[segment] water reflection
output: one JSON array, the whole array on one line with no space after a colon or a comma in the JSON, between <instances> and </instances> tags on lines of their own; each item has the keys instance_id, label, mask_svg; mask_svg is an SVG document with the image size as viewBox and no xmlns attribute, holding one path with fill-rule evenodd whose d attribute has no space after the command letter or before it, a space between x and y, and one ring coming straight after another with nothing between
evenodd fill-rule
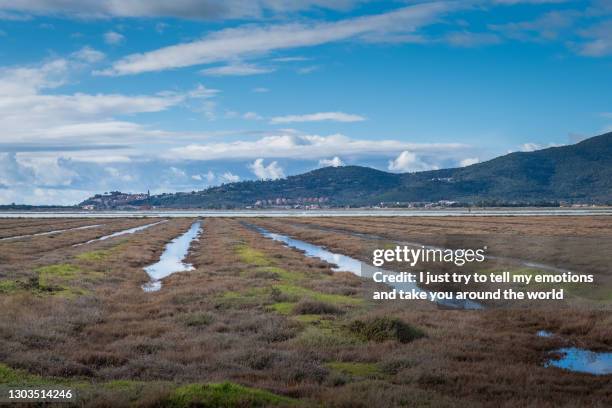
<instances>
[{"instance_id":1,"label":"water reflection","mask_svg":"<svg viewBox=\"0 0 612 408\"><path fill-rule=\"evenodd\" d=\"M161 279L177 272L190 271L194 269L193 265L187 264L183 262L187 254L192 241L198 237L201 232L201 221L194 222L188 231L174 239L166 245L162 254L158 262L144 268L145 272L149 275L151 281L141 286L145 292L151 292L161 290Z\"/></svg>"},{"instance_id":2,"label":"water reflection","mask_svg":"<svg viewBox=\"0 0 612 408\"><path fill-rule=\"evenodd\" d=\"M93 242L102 241L124 235L128 234L132 234L162 223L167 222L167 220L157 222L153 223L120 231L81 243L75 244L72 246L79 246L88 244Z\"/></svg>"},{"instance_id":3,"label":"water reflection","mask_svg":"<svg viewBox=\"0 0 612 408\"><path fill-rule=\"evenodd\" d=\"M612 374L612 353L608 352L597 352L575 347L566 347L552 351L555 353L561 355L561 358L553 358L548 360L544 365L546 367L556 367L571 371L599 375ZM556 336L552 333L545 330L540 330L535 334L539 337L550 338Z\"/></svg>"},{"instance_id":4,"label":"water reflection","mask_svg":"<svg viewBox=\"0 0 612 408\"><path fill-rule=\"evenodd\" d=\"M608 352L595 352L575 347L566 347L554 351L562 356L560 359L551 359L544 365L547 367L552 366L572 371L599 375L612 374L612 353Z\"/></svg>"},{"instance_id":5,"label":"water reflection","mask_svg":"<svg viewBox=\"0 0 612 408\"><path fill-rule=\"evenodd\" d=\"M280 234L271 232L261 227L244 224L252 227L265 237L281 242L290 247L304 251L306 256L320 259L336 266L331 269L336 272L343 271L349 272L364 278L372 279L374 273L379 271L386 275L398 275L397 272L385 270L371 266L358 260L342 254L334 253L316 245L299 240ZM483 309L479 303L467 300L445 300L437 303L441 306L456 309ZM395 289L407 292L425 292L414 283L408 282L388 282L387 285Z\"/></svg>"},{"instance_id":6,"label":"water reflection","mask_svg":"<svg viewBox=\"0 0 612 408\"><path fill-rule=\"evenodd\" d=\"M95 225L91 225L72 228L62 229L30 234L16 236L0 238L0 241L7 240L15 240L30 237L52 235L69 231L83 230L86 229L96 228L101 226L101 224L97 224Z\"/></svg>"}]
</instances>

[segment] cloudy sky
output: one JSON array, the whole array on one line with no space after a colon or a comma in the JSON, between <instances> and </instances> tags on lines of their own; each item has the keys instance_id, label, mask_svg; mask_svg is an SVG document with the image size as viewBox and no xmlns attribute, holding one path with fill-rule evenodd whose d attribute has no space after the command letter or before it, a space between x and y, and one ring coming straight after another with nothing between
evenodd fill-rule
<instances>
[{"instance_id":1,"label":"cloudy sky","mask_svg":"<svg viewBox=\"0 0 612 408\"><path fill-rule=\"evenodd\" d=\"M275 179L321 167L358 164L395 172L402 172L468 165L510 152L571 143L612 129L612 0L536 0L386 1L344 0L180 0L0 0L0 203L73 204L94 193L113 190L162 192L196 190L223 183L256 178Z\"/></svg>"}]
</instances>

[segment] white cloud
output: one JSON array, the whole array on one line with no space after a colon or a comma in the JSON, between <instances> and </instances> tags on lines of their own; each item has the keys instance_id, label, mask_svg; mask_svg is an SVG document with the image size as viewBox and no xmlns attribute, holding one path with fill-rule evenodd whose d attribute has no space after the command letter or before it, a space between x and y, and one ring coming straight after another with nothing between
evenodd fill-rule
<instances>
[{"instance_id":1,"label":"white cloud","mask_svg":"<svg viewBox=\"0 0 612 408\"><path fill-rule=\"evenodd\" d=\"M328 136L310 135L304 135L288 132L277 135L265 136L257 140L242 140L231 142L221 142L202 144L192 144L173 148L160 155L170 159L212 160L237 159L275 158L300 159L324 159L334 155L341 156L383 156L392 157L399 151L407 150L414 152L434 154L442 159L446 157L452 157L466 149L466 145L454 143L437 143L425 144L404 142L395 140L369 140L353 139L340 134L333 134Z\"/></svg>"},{"instance_id":2,"label":"white cloud","mask_svg":"<svg viewBox=\"0 0 612 408\"><path fill-rule=\"evenodd\" d=\"M216 94L220 92L219 90L215 89L208 88L201 84L198 84L194 89L188 92L188 96L192 98L211 98L215 96L216 96Z\"/></svg>"},{"instance_id":3,"label":"white cloud","mask_svg":"<svg viewBox=\"0 0 612 408\"><path fill-rule=\"evenodd\" d=\"M530 152L542 149L544 148L544 146L534 143L525 143L520 146L520 151L526 152Z\"/></svg>"},{"instance_id":4,"label":"white cloud","mask_svg":"<svg viewBox=\"0 0 612 408\"><path fill-rule=\"evenodd\" d=\"M554 11L546 13L539 17L533 20L506 23L504 24L490 24L488 27L492 30L508 38L521 41L537 42L554 40L559 36L562 31L571 27L579 13L574 10L564 10L562 11Z\"/></svg>"},{"instance_id":5,"label":"white cloud","mask_svg":"<svg viewBox=\"0 0 612 408\"><path fill-rule=\"evenodd\" d=\"M479 163L480 162L479 158L475 157L476 158L466 158L460 161L460 167L464 167Z\"/></svg>"},{"instance_id":6,"label":"white cloud","mask_svg":"<svg viewBox=\"0 0 612 408\"><path fill-rule=\"evenodd\" d=\"M344 162L337 156L335 156L331 159L323 159L319 160L319 166L324 167L339 167L344 165Z\"/></svg>"},{"instance_id":7,"label":"white cloud","mask_svg":"<svg viewBox=\"0 0 612 408\"><path fill-rule=\"evenodd\" d=\"M311 59L309 58L300 56L297 56L293 57L282 57L274 58L273 61L278 62L296 62L307 61Z\"/></svg>"},{"instance_id":8,"label":"white cloud","mask_svg":"<svg viewBox=\"0 0 612 408\"><path fill-rule=\"evenodd\" d=\"M297 69L296 72L299 74L304 75L309 74L316 71L320 69L320 66L316 65L310 65L312 66L302 67Z\"/></svg>"},{"instance_id":9,"label":"white cloud","mask_svg":"<svg viewBox=\"0 0 612 408\"><path fill-rule=\"evenodd\" d=\"M264 87L257 87L252 89L252 92L257 93L265 93L269 92L269 89Z\"/></svg>"},{"instance_id":10,"label":"white cloud","mask_svg":"<svg viewBox=\"0 0 612 408\"><path fill-rule=\"evenodd\" d=\"M226 172L219 176L219 178L220 182L225 183L231 183L240 181L240 177L237 175L233 174L230 172Z\"/></svg>"},{"instance_id":11,"label":"white cloud","mask_svg":"<svg viewBox=\"0 0 612 408\"><path fill-rule=\"evenodd\" d=\"M114 178L118 179L125 182L131 182L135 180L134 176L130 174L128 174L116 168L112 167L106 167L104 170L111 176Z\"/></svg>"},{"instance_id":12,"label":"white cloud","mask_svg":"<svg viewBox=\"0 0 612 408\"><path fill-rule=\"evenodd\" d=\"M562 146L559 144L553 143L549 143L546 145L535 143L527 142L529 143L525 143L520 146L519 150L523 152L530 152L547 148Z\"/></svg>"},{"instance_id":13,"label":"white cloud","mask_svg":"<svg viewBox=\"0 0 612 408\"><path fill-rule=\"evenodd\" d=\"M173 166L169 168L171 174L177 177L184 178L182 177L186 177L186 172L176 167Z\"/></svg>"},{"instance_id":14,"label":"white cloud","mask_svg":"<svg viewBox=\"0 0 612 408\"><path fill-rule=\"evenodd\" d=\"M612 20L608 20L602 22L582 31L582 36L586 38L587 42L576 46L580 55L592 57L602 57L612 55Z\"/></svg>"},{"instance_id":15,"label":"white cloud","mask_svg":"<svg viewBox=\"0 0 612 408\"><path fill-rule=\"evenodd\" d=\"M332 121L343 122L354 122L367 120L362 116L353 114L349 114L341 112L321 112L319 113L299 115L274 116L270 121L271 124L278 124L302 122Z\"/></svg>"},{"instance_id":16,"label":"white cloud","mask_svg":"<svg viewBox=\"0 0 612 408\"><path fill-rule=\"evenodd\" d=\"M307 24L302 23L261 26L247 26L226 29L210 34L199 40L166 47L145 53L131 54L115 62L110 70L105 72L111 75L126 75L228 61L267 53L276 50L320 45L326 43L373 36L382 39L386 34L413 33L418 29L435 21L445 14L459 7L457 2L433 2L413 5L385 13L351 18L338 21Z\"/></svg>"},{"instance_id":17,"label":"white cloud","mask_svg":"<svg viewBox=\"0 0 612 408\"><path fill-rule=\"evenodd\" d=\"M260 120L264 118L255 112L247 112L242 115L243 119L250 120Z\"/></svg>"},{"instance_id":18,"label":"white cloud","mask_svg":"<svg viewBox=\"0 0 612 408\"><path fill-rule=\"evenodd\" d=\"M214 67L201 70L200 73L204 75L215 76L245 76L262 74L269 73L274 71L274 69L261 67L249 64L233 64L218 67Z\"/></svg>"},{"instance_id":19,"label":"white cloud","mask_svg":"<svg viewBox=\"0 0 612 408\"><path fill-rule=\"evenodd\" d=\"M486 45L491 45L500 43L501 39L495 34L489 33L478 33L463 31L461 32L456 32L450 33L445 36L445 41L450 44L454 46L461 47L476 47Z\"/></svg>"},{"instance_id":20,"label":"white cloud","mask_svg":"<svg viewBox=\"0 0 612 408\"><path fill-rule=\"evenodd\" d=\"M168 17L192 19L231 19L264 18L268 13L279 14L289 13L314 8L324 8L338 10L347 10L357 1L353 0L301 0L297 1L261 0L252 0L248 1L240 0L184 0L178 1L156 0L97 0L93 1L75 0L26 0L20 1L0 0L0 18L22 19L27 18L28 14L39 15L57 15L89 19L98 18L121 17Z\"/></svg>"},{"instance_id":21,"label":"white cloud","mask_svg":"<svg viewBox=\"0 0 612 408\"><path fill-rule=\"evenodd\" d=\"M263 158L257 158L249 167L258 179L269 180L273 180L285 177L283 169L280 167L276 161L271 162L268 166L265 166Z\"/></svg>"},{"instance_id":22,"label":"white cloud","mask_svg":"<svg viewBox=\"0 0 612 408\"><path fill-rule=\"evenodd\" d=\"M96 193L97 191L61 188L62 189L50 188L43 188L28 186L30 187L19 187L8 189L4 189L0 188L0 204L21 203L26 203L36 205L71 205L80 202Z\"/></svg>"},{"instance_id":23,"label":"white cloud","mask_svg":"<svg viewBox=\"0 0 612 408\"><path fill-rule=\"evenodd\" d=\"M121 43L125 40L125 36L121 34L114 31L109 31L104 34L104 41L108 44L113 45L117 45Z\"/></svg>"},{"instance_id":24,"label":"white cloud","mask_svg":"<svg viewBox=\"0 0 612 408\"><path fill-rule=\"evenodd\" d=\"M76 59L81 60L88 63L95 63L100 61L105 58L105 54L88 46L85 46L71 55Z\"/></svg>"},{"instance_id":25,"label":"white cloud","mask_svg":"<svg viewBox=\"0 0 612 408\"><path fill-rule=\"evenodd\" d=\"M78 174L67 165L71 164L65 159L56 156L51 157L40 154L31 154L27 155L19 153L0 153L0 186L21 187L29 186L34 187L61 187L70 186L73 180L77 178Z\"/></svg>"},{"instance_id":26,"label":"white cloud","mask_svg":"<svg viewBox=\"0 0 612 408\"><path fill-rule=\"evenodd\" d=\"M209 170L206 174L195 174L191 176L192 179L197 181L201 181L206 180L206 184L210 185L213 184L216 178L215 173Z\"/></svg>"},{"instance_id":27,"label":"white cloud","mask_svg":"<svg viewBox=\"0 0 612 408\"><path fill-rule=\"evenodd\" d=\"M437 169L439 167L430 165L421 160L414 152L408 151L403 151L393 160L389 161L388 168L390 171L401 172L411 172Z\"/></svg>"},{"instance_id":28,"label":"white cloud","mask_svg":"<svg viewBox=\"0 0 612 408\"><path fill-rule=\"evenodd\" d=\"M187 101L194 100L209 99L215 96L218 91L199 85L194 90L183 92L161 92L156 95L90 94L81 93L63 94L56 90L67 82L74 72L73 60L55 59L36 66L20 66L0 69L0 127L3 131L2 142L38 142L45 140L61 140L65 142L73 138L93 143L108 139L150 137L168 135L168 132L150 130L144 125L113 119L119 115L130 115L163 111ZM87 58L91 58L90 50L86 50ZM50 89L56 91L52 93L44 92Z\"/></svg>"},{"instance_id":29,"label":"white cloud","mask_svg":"<svg viewBox=\"0 0 612 408\"><path fill-rule=\"evenodd\" d=\"M66 82L69 63L67 59L55 59L35 67L25 66L21 67L3 68L0 69L0 96L18 96L26 94L34 94L43 89L57 88Z\"/></svg>"}]
</instances>

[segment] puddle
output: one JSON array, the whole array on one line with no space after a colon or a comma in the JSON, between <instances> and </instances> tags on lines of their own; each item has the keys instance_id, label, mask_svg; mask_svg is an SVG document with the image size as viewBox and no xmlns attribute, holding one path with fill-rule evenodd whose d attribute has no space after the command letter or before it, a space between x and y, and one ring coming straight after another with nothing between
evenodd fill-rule
<instances>
[{"instance_id":1,"label":"puddle","mask_svg":"<svg viewBox=\"0 0 612 408\"><path fill-rule=\"evenodd\" d=\"M83 230L86 229L96 228L101 226L101 224L97 224L95 225L91 225L72 228L63 229L55 230L44 232L32 234L23 235L8 237L0 238L0 241L9 240L14 240L31 237L42 236L57 234L69 231Z\"/></svg>"},{"instance_id":2,"label":"puddle","mask_svg":"<svg viewBox=\"0 0 612 408\"><path fill-rule=\"evenodd\" d=\"M612 374L612 352L595 352L575 347L567 347L559 349L553 351L561 355L561 359L551 359L546 362L544 366L548 367L552 366L571 371L599 375Z\"/></svg>"},{"instance_id":3,"label":"puddle","mask_svg":"<svg viewBox=\"0 0 612 408\"><path fill-rule=\"evenodd\" d=\"M195 268L191 265L183 262L188 252L191 242L197 238L201 232L201 221L194 222L188 231L172 240L166 245L162 254L158 262L144 268L145 272L149 275L151 281L141 286L145 292L151 292L161 290L161 279L177 272L190 271Z\"/></svg>"},{"instance_id":4,"label":"puddle","mask_svg":"<svg viewBox=\"0 0 612 408\"><path fill-rule=\"evenodd\" d=\"M101 241L128 234L132 234L162 223L167 222L167 220L162 220L164 221L160 221L153 223L144 225L120 231L81 243L75 244L72 246L79 246L88 244L94 242Z\"/></svg>"},{"instance_id":5,"label":"puddle","mask_svg":"<svg viewBox=\"0 0 612 408\"><path fill-rule=\"evenodd\" d=\"M316 245L292 238L288 236L271 232L263 228L249 224L244 224L245 226L253 228L265 237L284 243L286 246L304 251L306 256L320 259L336 266L331 269L336 272L344 271L349 272L364 278L372 278L373 273L377 271L381 271L386 275L398 275L398 273L373 267L358 260L342 254L334 253ZM481 309L484 307L477 302L458 300L446 300L437 302L440 306L457 309ZM405 282L390 282L386 284L396 289L408 292L413 290L417 292L424 292L416 284Z\"/></svg>"},{"instance_id":6,"label":"puddle","mask_svg":"<svg viewBox=\"0 0 612 408\"><path fill-rule=\"evenodd\" d=\"M551 351L554 353L561 356L560 358L550 358L544 365L544 367L556 367L570 371L600 375L612 374L612 352L596 352L576 347L565 347ZM545 330L541 330L536 333L537 337L550 338L555 337L554 334Z\"/></svg>"}]
</instances>

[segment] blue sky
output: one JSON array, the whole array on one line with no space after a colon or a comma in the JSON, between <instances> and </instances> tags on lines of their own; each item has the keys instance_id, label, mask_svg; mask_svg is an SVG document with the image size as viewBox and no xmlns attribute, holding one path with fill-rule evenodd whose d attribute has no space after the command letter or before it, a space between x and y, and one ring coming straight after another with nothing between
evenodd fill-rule
<instances>
[{"instance_id":1,"label":"blue sky","mask_svg":"<svg viewBox=\"0 0 612 408\"><path fill-rule=\"evenodd\" d=\"M162 192L196 190L226 182L258 178L275 179L329 165L365 165L396 173L467 165L513 151L530 150L570 143L612 130L612 2L607 0L370 1L356 0L151 1L0 0L0 203L73 204L94 193L113 190Z\"/></svg>"}]
</instances>

